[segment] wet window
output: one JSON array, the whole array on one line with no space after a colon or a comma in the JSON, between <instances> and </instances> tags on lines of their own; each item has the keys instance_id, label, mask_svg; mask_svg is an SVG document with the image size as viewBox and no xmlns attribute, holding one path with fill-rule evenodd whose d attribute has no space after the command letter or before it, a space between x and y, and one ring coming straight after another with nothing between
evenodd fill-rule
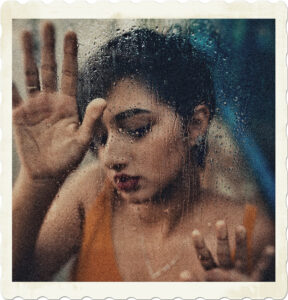
<instances>
[{"instance_id":1,"label":"wet window","mask_svg":"<svg viewBox=\"0 0 288 300\"><path fill-rule=\"evenodd\" d=\"M269 219L267 233L263 238L263 247L272 241L275 204L275 20L248 19L170 20L145 19L133 20L112 19L108 20L53 20L52 25L39 20L13 20L13 80L19 91L13 99L15 108L13 160L13 182L19 175L20 168L33 184L37 181L45 194L46 188L52 197L37 196L47 203L41 226L35 229L38 233L39 262L46 255L51 258L52 266L39 265L39 273L56 280L103 281L176 281L181 280L204 281L206 269L217 267L233 268L233 260L217 256L216 245L218 237L225 236L227 225L231 245L234 249L236 225L243 225L247 233L257 229L257 215ZM209 257L203 262L203 254L199 249L200 233L207 237L207 245L215 259ZM102 250L92 243L88 248L85 238L93 238L106 244ZM253 265L247 257L245 268L252 274ZM63 253L56 259L54 247ZM194 271L189 269L197 261L199 265ZM195 254L186 258L192 246ZM200 231L194 232L194 247L191 235L194 228ZM60 210L61 221L54 220ZM63 204L68 198L72 198L67 207ZM59 242L65 235L64 246ZM109 249L102 258L103 249ZM100 271L91 270L96 266Z\"/></svg>"}]
</instances>

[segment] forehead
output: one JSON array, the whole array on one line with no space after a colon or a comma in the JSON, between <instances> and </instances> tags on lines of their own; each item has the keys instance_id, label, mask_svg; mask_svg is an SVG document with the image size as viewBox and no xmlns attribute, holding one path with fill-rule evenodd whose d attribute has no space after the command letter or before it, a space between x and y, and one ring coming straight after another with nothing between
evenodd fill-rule
<instances>
[{"instance_id":1,"label":"forehead","mask_svg":"<svg viewBox=\"0 0 288 300\"><path fill-rule=\"evenodd\" d=\"M160 113L164 111L169 110L168 106L157 101L156 95L151 92L142 84L136 81L129 79L123 79L116 84L111 91L108 96L105 100L107 101L107 106L104 112L103 117L103 122L108 121L116 115L127 110L138 108L148 110L154 113Z\"/></svg>"}]
</instances>

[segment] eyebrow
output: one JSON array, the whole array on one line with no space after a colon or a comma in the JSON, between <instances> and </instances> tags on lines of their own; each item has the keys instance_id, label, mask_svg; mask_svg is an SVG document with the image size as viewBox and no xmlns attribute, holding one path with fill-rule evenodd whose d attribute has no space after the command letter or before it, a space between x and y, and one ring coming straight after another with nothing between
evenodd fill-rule
<instances>
[{"instance_id":1,"label":"eyebrow","mask_svg":"<svg viewBox=\"0 0 288 300\"><path fill-rule=\"evenodd\" d=\"M116 122L121 121L134 116L140 114L144 113L145 114L150 114L151 112L147 110L135 108L136 109L132 109L124 111L116 115L114 118Z\"/></svg>"}]
</instances>

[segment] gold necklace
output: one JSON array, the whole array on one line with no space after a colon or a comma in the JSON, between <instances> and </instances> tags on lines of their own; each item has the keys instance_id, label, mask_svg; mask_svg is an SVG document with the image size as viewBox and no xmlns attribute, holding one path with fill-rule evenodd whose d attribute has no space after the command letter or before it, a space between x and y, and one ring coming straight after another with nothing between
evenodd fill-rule
<instances>
[{"instance_id":1,"label":"gold necklace","mask_svg":"<svg viewBox=\"0 0 288 300\"><path fill-rule=\"evenodd\" d=\"M151 262L147 254L147 252L143 235L141 235L141 240L144 258L146 267L147 267L149 275L151 278L152 279L156 279L162 275L163 273L167 272L179 261L180 257L180 255L178 254L169 262L167 263L161 268L156 271L154 271L152 267Z\"/></svg>"}]
</instances>

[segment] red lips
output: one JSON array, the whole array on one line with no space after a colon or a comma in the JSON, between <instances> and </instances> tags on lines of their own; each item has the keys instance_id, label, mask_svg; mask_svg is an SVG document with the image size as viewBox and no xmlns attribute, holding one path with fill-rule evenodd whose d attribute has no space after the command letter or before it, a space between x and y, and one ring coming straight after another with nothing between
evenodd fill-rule
<instances>
[{"instance_id":1,"label":"red lips","mask_svg":"<svg viewBox=\"0 0 288 300\"><path fill-rule=\"evenodd\" d=\"M138 184L140 177L138 176L135 177L124 174L119 174L121 175L117 175L114 177L114 181L116 184L118 189L123 191L128 192L136 190L138 188Z\"/></svg>"}]
</instances>

